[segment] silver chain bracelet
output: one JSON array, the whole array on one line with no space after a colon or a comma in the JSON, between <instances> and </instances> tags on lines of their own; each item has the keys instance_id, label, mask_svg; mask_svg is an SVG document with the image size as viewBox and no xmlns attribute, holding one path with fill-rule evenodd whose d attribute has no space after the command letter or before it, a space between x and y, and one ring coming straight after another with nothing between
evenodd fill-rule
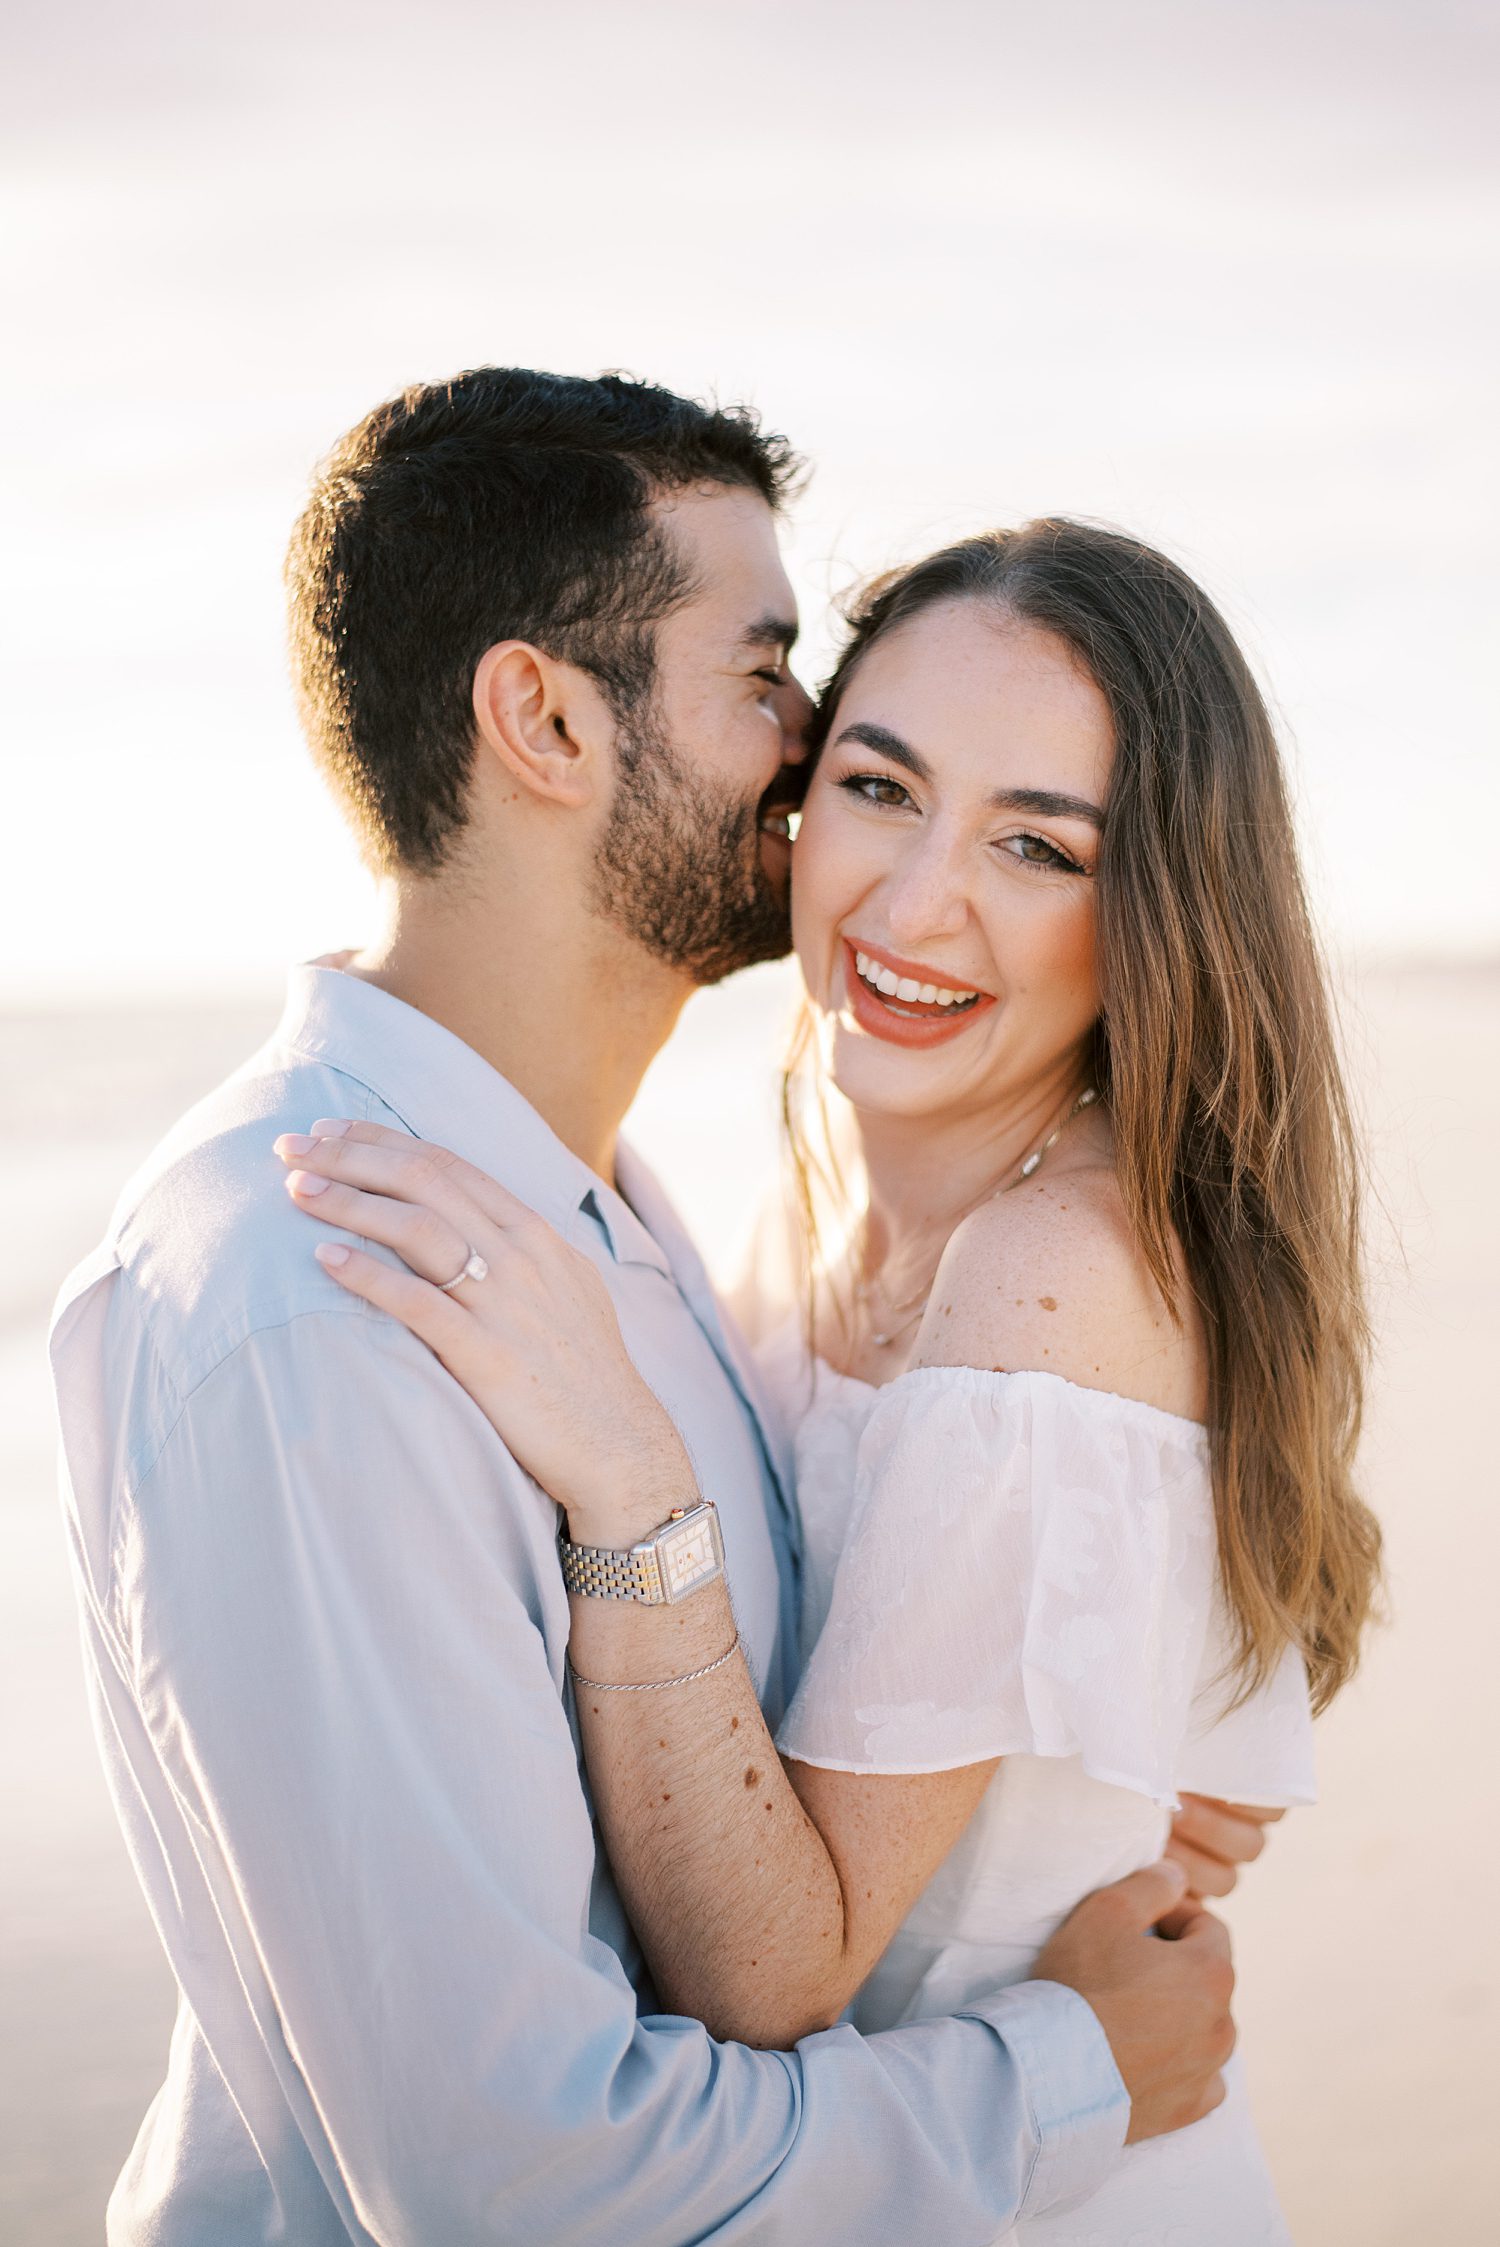
<instances>
[{"instance_id":1,"label":"silver chain bracelet","mask_svg":"<svg viewBox=\"0 0 1500 2247\"><path fill-rule=\"evenodd\" d=\"M636 1692L660 1690L701 1679L724 1667L743 1647L738 1629L730 1648L713 1662L691 1672L667 1679L640 1683L609 1683L586 1678L576 1671L569 1656L565 1656L568 1671L575 1685L591 1691L618 1692Z\"/></svg>"}]
</instances>

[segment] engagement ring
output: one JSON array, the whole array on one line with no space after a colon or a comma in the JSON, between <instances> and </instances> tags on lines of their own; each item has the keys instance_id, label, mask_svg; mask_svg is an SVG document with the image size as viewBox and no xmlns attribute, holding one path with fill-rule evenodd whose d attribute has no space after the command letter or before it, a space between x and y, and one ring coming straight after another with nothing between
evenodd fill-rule
<instances>
[{"instance_id":1,"label":"engagement ring","mask_svg":"<svg viewBox=\"0 0 1500 2247\"><path fill-rule=\"evenodd\" d=\"M476 1251L471 1250L459 1272L447 1282L436 1283L444 1292L451 1292L466 1280L481 1281L488 1277L489 1267L486 1260Z\"/></svg>"}]
</instances>

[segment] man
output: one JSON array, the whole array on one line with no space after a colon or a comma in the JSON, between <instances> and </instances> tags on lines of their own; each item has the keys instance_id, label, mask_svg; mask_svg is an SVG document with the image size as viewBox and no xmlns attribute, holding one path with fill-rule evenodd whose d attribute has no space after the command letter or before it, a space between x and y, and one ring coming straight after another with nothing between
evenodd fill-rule
<instances>
[{"instance_id":1,"label":"man","mask_svg":"<svg viewBox=\"0 0 1500 2247\"><path fill-rule=\"evenodd\" d=\"M421 1344L335 1287L281 1188L273 1140L322 1116L366 1116L444 1142L544 1212L605 1274L628 1343L719 1500L746 1643L776 1718L793 1645L797 1536L792 1494L747 1361L660 1193L616 1139L621 1117L692 988L786 948L786 845L776 832L806 701L786 667L796 616L774 529L793 463L780 439L645 386L486 369L378 408L332 454L294 536L289 565L294 663L307 732L382 876L390 923L353 972L301 969L271 1045L181 1124L124 1198L106 1243L65 1288L53 1341L90 1679L115 1800L182 1995L168 2073L110 2205L113 2242L471 2247L500 2242L990 2241L1010 2220L1090 2189L1122 2144L1206 2112L1229 2041L1227 1947L1209 1919L1188 1910L1176 1943L1142 1939L1181 1896L1182 1874L1155 1868L1081 1907L1034 1982L962 2017L865 2040L841 2026L784 2055L715 2044L698 2024L658 2015L594 1838L563 1686L568 1614L552 1506ZM1205 1887L1255 1850L1254 1827L1201 1807L1181 1843Z\"/></svg>"}]
</instances>

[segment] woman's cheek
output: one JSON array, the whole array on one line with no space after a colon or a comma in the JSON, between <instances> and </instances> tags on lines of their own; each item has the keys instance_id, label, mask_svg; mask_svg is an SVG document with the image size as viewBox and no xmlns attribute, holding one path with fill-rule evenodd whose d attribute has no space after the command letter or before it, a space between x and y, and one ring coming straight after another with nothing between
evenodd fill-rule
<instances>
[{"instance_id":1,"label":"woman's cheek","mask_svg":"<svg viewBox=\"0 0 1500 2247\"><path fill-rule=\"evenodd\" d=\"M1061 1000L1092 1018L1099 1010L1096 912L1092 884L1086 888L1080 879L1078 886L1080 894L1060 901L1061 909L1051 916L1047 947L1048 978Z\"/></svg>"},{"instance_id":2,"label":"woman's cheek","mask_svg":"<svg viewBox=\"0 0 1500 2247\"><path fill-rule=\"evenodd\" d=\"M1065 1038L1069 1043L1098 1015L1097 945L1092 888L1083 896L1072 890L1061 894L1042 878L1021 874L1003 888L984 916L984 934L1009 1000L1032 1010L1047 1039ZM1034 880L1035 892L1018 886Z\"/></svg>"},{"instance_id":3,"label":"woman's cheek","mask_svg":"<svg viewBox=\"0 0 1500 2247\"><path fill-rule=\"evenodd\" d=\"M862 894L857 873L857 854L848 850L848 838L841 833L836 808L816 786L806 805L793 853L792 888L793 940L810 993L819 994L828 989L837 959L839 930Z\"/></svg>"}]
</instances>

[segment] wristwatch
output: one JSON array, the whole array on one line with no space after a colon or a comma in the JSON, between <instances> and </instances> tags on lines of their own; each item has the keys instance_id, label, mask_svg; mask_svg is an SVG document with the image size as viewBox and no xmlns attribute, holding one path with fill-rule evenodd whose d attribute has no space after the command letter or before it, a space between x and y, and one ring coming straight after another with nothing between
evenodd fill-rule
<instances>
[{"instance_id":1,"label":"wristwatch","mask_svg":"<svg viewBox=\"0 0 1500 2247\"><path fill-rule=\"evenodd\" d=\"M569 1591L586 1596L632 1600L647 1604L673 1604L724 1575L724 1553L716 1506L706 1499L691 1509L675 1508L666 1521L643 1540L624 1550L575 1545L564 1528L559 1533L559 1550L564 1581Z\"/></svg>"}]
</instances>

